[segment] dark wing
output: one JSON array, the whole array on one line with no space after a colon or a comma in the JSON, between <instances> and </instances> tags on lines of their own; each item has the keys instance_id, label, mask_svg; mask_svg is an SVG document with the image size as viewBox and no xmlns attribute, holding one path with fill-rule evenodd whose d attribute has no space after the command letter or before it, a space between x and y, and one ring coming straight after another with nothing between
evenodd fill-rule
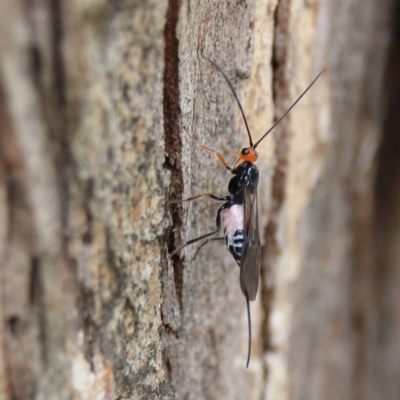
<instances>
[{"instance_id":1,"label":"dark wing","mask_svg":"<svg viewBox=\"0 0 400 400\"><path fill-rule=\"evenodd\" d=\"M244 240L240 268L240 282L241 288L245 296L251 301L255 300L257 294L259 281L260 260L261 256L259 233L258 210L257 189L254 190L246 189L244 200Z\"/></svg>"}]
</instances>

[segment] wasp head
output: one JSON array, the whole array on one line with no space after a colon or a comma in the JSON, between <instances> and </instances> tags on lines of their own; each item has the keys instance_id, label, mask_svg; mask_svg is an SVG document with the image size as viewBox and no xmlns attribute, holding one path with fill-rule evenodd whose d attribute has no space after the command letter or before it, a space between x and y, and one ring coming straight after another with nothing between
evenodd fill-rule
<instances>
[{"instance_id":1,"label":"wasp head","mask_svg":"<svg viewBox=\"0 0 400 400\"><path fill-rule=\"evenodd\" d=\"M256 162L258 158L258 154L255 148L251 146L252 147L243 148L239 154L239 158L243 160L251 163L255 163Z\"/></svg>"}]
</instances>

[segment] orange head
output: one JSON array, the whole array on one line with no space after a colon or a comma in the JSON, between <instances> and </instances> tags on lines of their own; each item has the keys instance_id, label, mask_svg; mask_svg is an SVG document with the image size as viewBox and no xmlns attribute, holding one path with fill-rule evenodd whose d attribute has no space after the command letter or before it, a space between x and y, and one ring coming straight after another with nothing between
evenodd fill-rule
<instances>
[{"instance_id":1,"label":"orange head","mask_svg":"<svg viewBox=\"0 0 400 400\"><path fill-rule=\"evenodd\" d=\"M248 162L254 163L256 162L258 158L258 154L256 150L253 146L249 146L251 147L243 148L241 151L238 156L241 159Z\"/></svg>"}]
</instances>

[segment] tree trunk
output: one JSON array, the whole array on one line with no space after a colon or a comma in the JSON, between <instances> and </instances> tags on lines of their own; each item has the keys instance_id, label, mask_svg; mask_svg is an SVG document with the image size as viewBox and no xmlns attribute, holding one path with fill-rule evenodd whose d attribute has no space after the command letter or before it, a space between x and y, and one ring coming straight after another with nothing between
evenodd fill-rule
<instances>
[{"instance_id":1,"label":"tree trunk","mask_svg":"<svg viewBox=\"0 0 400 400\"><path fill-rule=\"evenodd\" d=\"M368 399L398 399L400 394L397 340L400 330L396 282L400 283L398 243L398 188L388 176L398 169L395 135L385 137L380 159L377 150L384 131L385 92L383 84L390 32L392 2L371 0L314 1L280 0L217 1L147 0L104 2L14 0L0 5L0 377L0 400L41 399ZM230 164L235 158L223 146L236 150L248 146L248 137L237 105L223 77L204 57L214 60L223 68L236 90L245 111L255 143L290 106L323 68L325 72L303 99L258 147L260 179L258 191L262 260L258 299L251 303L253 326L252 357L247 371L247 306L239 284L239 268L221 241L213 241L200 248L201 242L188 247L164 263L165 257L188 240L215 230L216 209L208 198L185 203L180 200L206 192L225 197L230 176L212 152L200 148L190 137L223 153ZM388 78L396 79L396 58L391 60ZM398 125L394 118L385 128Z\"/></svg>"}]
</instances>

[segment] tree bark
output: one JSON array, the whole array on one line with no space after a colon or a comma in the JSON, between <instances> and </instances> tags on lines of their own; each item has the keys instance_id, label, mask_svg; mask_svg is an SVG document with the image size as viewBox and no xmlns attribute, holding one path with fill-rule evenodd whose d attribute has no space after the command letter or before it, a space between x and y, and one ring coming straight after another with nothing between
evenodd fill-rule
<instances>
[{"instance_id":1,"label":"tree bark","mask_svg":"<svg viewBox=\"0 0 400 400\"><path fill-rule=\"evenodd\" d=\"M165 0L103 2L25 1L17 0L0 4L0 400L49 399L396 399L399 395L397 379L400 367L394 356L399 329L396 287L399 277L396 246L399 228L389 217L386 208L397 215L398 193L384 177L391 165L378 160L396 159L397 154L389 151L385 139L381 158L377 151L384 132L384 75L389 42L392 3L369 0L314 1L278 0L217 1ZM249 144L239 109L224 79L203 57L211 58L223 68L238 93L255 142L287 110L320 71L326 70L306 96L258 147L260 179L258 195L262 253L261 280L257 300L251 304L253 324L253 347L250 367L246 371L247 341L246 303L239 284L239 269L221 241L189 246L164 264L165 257L188 240L214 230L216 209L210 200L180 201L205 192L225 197L230 176L212 153L198 147L184 130L206 146L223 152L224 146L238 151ZM232 163L235 157L227 151L226 158Z\"/></svg>"}]
</instances>

